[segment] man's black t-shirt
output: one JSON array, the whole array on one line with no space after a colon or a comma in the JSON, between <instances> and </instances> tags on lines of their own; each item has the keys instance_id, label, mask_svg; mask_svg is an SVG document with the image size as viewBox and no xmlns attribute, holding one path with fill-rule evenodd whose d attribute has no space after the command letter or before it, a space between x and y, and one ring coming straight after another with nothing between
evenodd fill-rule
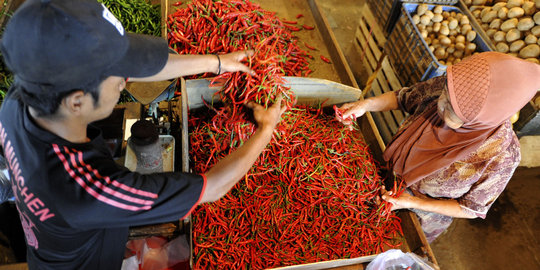
<instances>
[{"instance_id":1,"label":"man's black t-shirt","mask_svg":"<svg viewBox=\"0 0 540 270\"><path fill-rule=\"evenodd\" d=\"M32 269L120 269L130 226L167 222L185 217L198 203L204 191L206 181L204 176L180 173L160 173L144 175L130 171L114 161L97 128L88 127L88 137L92 140L87 143L77 144L71 143L39 127L29 116L28 109L17 100L8 96L0 109L0 139L9 167L12 185L25 234L28 248L28 266Z\"/></svg>"}]
</instances>

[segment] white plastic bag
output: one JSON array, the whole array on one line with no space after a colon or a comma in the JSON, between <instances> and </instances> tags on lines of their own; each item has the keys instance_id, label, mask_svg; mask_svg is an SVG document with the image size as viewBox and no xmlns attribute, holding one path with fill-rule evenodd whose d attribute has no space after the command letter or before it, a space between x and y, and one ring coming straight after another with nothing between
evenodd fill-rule
<instances>
[{"instance_id":1,"label":"white plastic bag","mask_svg":"<svg viewBox=\"0 0 540 270\"><path fill-rule=\"evenodd\" d=\"M435 270L435 268L429 263L425 261L417 255L409 252L405 253L398 249L392 249L387 251L376 256L374 260L367 265L366 270L428 270Z\"/></svg>"}]
</instances>

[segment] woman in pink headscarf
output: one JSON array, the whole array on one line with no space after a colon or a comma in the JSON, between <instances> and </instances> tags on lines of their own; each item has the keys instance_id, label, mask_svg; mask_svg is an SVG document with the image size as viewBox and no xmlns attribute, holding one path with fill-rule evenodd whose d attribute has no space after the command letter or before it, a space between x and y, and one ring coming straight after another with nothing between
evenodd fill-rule
<instances>
[{"instance_id":1,"label":"woman in pink headscarf","mask_svg":"<svg viewBox=\"0 0 540 270\"><path fill-rule=\"evenodd\" d=\"M453 217L464 218L485 218L487 211L506 186L521 159L518 139L513 130L509 119L534 97L540 87L540 65L497 52L487 52L474 55L453 66L448 67L446 76L439 77L375 97L343 105L345 118L352 114L358 117L369 111L381 111L401 109L410 115L405 121L386 149L383 156L397 177L403 179L414 195L405 192L397 198L392 197L390 192L383 191L382 199L393 204L392 210L408 208L417 214L427 237L430 243L449 226Z\"/></svg>"}]
</instances>

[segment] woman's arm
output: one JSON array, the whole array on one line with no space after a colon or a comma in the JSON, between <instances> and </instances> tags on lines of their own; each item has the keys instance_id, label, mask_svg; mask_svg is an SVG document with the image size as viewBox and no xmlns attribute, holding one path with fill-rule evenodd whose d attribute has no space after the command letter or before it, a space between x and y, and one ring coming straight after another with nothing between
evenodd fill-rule
<instances>
[{"instance_id":1,"label":"woman's arm","mask_svg":"<svg viewBox=\"0 0 540 270\"><path fill-rule=\"evenodd\" d=\"M251 69L240 62L248 56L252 56L254 52L250 50L247 51L239 51L227 54L219 55L219 61L217 55L187 55L169 54L169 57L165 66L160 72L150 77L138 78L130 78L130 81L162 81L180 77L209 72L217 74L221 74L225 72L230 72L241 71L253 74Z\"/></svg>"},{"instance_id":2,"label":"woman's arm","mask_svg":"<svg viewBox=\"0 0 540 270\"><path fill-rule=\"evenodd\" d=\"M413 196L406 192L404 192L398 197L392 197L392 191L386 191L383 187L383 193L381 198L386 201L392 203L392 210L395 210L405 208L412 208L430 212L432 212L448 216L460 218L477 218L475 216L463 211L457 200L451 199L436 199L423 196L419 195L420 196Z\"/></svg>"},{"instance_id":3,"label":"woman's arm","mask_svg":"<svg viewBox=\"0 0 540 270\"><path fill-rule=\"evenodd\" d=\"M392 91L393 92L387 92L381 95L373 97L366 99L362 99L355 102L345 104L340 107L343 111L343 119L347 119L350 116L354 115L355 119L363 115L367 112L372 112L393 110L399 108L396 93ZM343 124L351 124L345 120Z\"/></svg>"}]
</instances>

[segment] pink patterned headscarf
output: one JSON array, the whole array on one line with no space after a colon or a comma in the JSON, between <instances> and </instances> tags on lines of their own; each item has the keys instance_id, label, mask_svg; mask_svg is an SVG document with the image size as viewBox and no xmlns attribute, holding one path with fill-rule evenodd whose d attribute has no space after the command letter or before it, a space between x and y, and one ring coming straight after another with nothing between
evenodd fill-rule
<instances>
[{"instance_id":1,"label":"pink patterned headscarf","mask_svg":"<svg viewBox=\"0 0 540 270\"><path fill-rule=\"evenodd\" d=\"M385 151L383 156L398 176L402 177L408 186L437 171L446 167L476 150L512 116L531 100L540 88L540 65L505 54L496 52L484 52L469 57L447 69L447 85L451 105L458 117L464 121L464 125L456 130L447 127L437 113L436 106L432 106L418 117L406 128L401 130L393 139Z\"/></svg>"}]
</instances>

